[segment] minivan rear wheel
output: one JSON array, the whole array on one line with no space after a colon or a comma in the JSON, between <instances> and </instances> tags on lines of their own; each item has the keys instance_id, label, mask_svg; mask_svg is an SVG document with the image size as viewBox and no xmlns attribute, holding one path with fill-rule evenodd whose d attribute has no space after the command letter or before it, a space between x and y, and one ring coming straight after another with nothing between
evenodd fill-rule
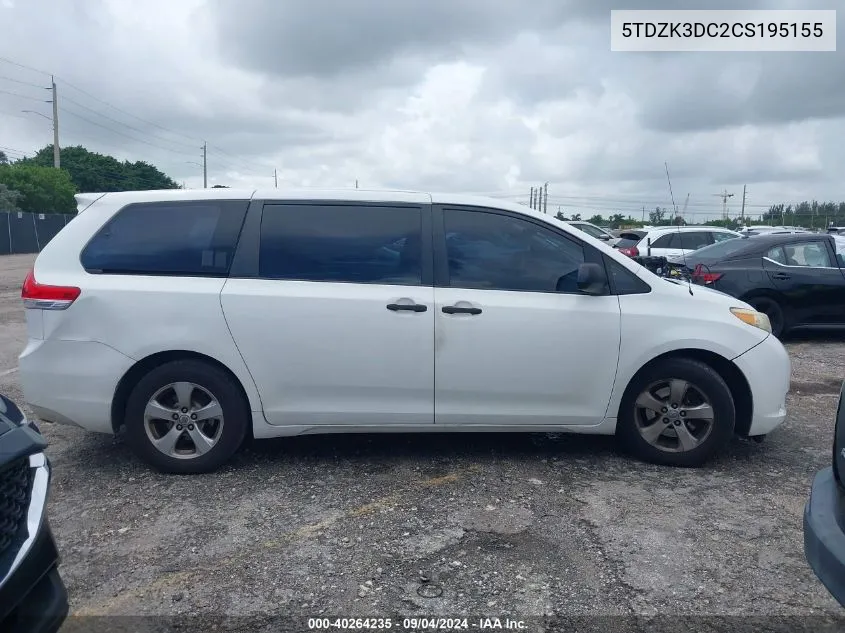
<instances>
[{"instance_id":1,"label":"minivan rear wheel","mask_svg":"<svg viewBox=\"0 0 845 633\"><path fill-rule=\"evenodd\" d=\"M201 361L185 359L166 363L151 370L136 385L128 398L125 421L127 439L130 447L138 457L162 472L185 474L211 472L227 462L243 443L250 419L249 408L235 381L222 369Z\"/></svg>"},{"instance_id":2,"label":"minivan rear wheel","mask_svg":"<svg viewBox=\"0 0 845 633\"><path fill-rule=\"evenodd\" d=\"M667 358L654 363L636 376L627 389L621 406L617 428L617 436L628 450L642 459L656 464L692 467L701 465L716 454L733 436L735 423L735 404L729 388L720 375L711 367L696 360L684 358Z\"/></svg>"}]
</instances>

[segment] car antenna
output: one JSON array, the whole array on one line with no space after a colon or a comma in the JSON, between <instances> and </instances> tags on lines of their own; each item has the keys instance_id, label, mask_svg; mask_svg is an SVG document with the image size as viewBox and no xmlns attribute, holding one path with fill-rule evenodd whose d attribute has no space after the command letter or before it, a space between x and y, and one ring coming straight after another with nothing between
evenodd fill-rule
<instances>
[{"instance_id":1,"label":"car antenna","mask_svg":"<svg viewBox=\"0 0 845 633\"><path fill-rule=\"evenodd\" d=\"M679 218L678 214L677 205L675 204L668 167L668 162L664 162L670 194L670 196L673 208L673 224ZM690 295L694 296L691 285L691 280L687 274L688 290ZM685 270L687 267L687 262L684 248L681 248L684 265ZM679 241L680 243L681 237L680 224L677 224L677 232Z\"/></svg>"}]
</instances>

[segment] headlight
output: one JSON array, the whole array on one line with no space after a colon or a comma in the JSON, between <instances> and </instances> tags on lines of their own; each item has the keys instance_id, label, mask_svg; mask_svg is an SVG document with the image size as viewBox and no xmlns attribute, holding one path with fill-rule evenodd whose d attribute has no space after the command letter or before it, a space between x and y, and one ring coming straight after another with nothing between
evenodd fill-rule
<instances>
[{"instance_id":1,"label":"headlight","mask_svg":"<svg viewBox=\"0 0 845 633\"><path fill-rule=\"evenodd\" d=\"M750 309L732 307L730 309L731 313L744 322L767 332L771 334L772 330L770 320L766 314Z\"/></svg>"}]
</instances>

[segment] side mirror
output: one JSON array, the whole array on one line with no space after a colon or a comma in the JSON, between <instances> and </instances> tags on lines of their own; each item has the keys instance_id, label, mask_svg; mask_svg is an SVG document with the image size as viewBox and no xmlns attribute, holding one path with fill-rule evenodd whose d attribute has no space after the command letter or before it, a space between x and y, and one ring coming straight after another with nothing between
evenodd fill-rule
<instances>
[{"instance_id":1,"label":"side mirror","mask_svg":"<svg viewBox=\"0 0 845 633\"><path fill-rule=\"evenodd\" d=\"M611 238L612 237L606 234L601 234L599 237L600 240L605 241L609 241Z\"/></svg>"},{"instance_id":2,"label":"side mirror","mask_svg":"<svg viewBox=\"0 0 845 633\"><path fill-rule=\"evenodd\" d=\"M579 291L585 294L592 295L601 295L605 293L608 284L608 280L605 269L597 263L583 263L578 267L577 286Z\"/></svg>"}]
</instances>

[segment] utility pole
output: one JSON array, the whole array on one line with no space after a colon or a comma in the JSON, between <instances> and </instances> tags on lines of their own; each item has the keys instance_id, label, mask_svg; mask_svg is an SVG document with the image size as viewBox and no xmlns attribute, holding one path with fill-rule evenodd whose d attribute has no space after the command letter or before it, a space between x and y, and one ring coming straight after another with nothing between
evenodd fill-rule
<instances>
[{"instance_id":1,"label":"utility pole","mask_svg":"<svg viewBox=\"0 0 845 633\"><path fill-rule=\"evenodd\" d=\"M744 216L746 201L746 189L747 185L744 185L743 188L742 206L741 209L741 221L744 226L745 223L744 219L745 220Z\"/></svg>"},{"instance_id":2,"label":"utility pole","mask_svg":"<svg viewBox=\"0 0 845 633\"><path fill-rule=\"evenodd\" d=\"M547 215L548 195L548 183L547 181L544 185L544 192L543 213Z\"/></svg>"},{"instance_id":3,"label":"utility pole","mask_svg":"<svg viewBox=\"0 0 845 633\"><path fill-rule=\"evenodd\" d=\"M355 188L358 189L359 187L358 179L356 179L355 182Z\"/></svg>"},{"instance_id":4,"label":"utility pole","mask_svg":"<svg viewBox=\"0 0 845 633\"><path fill-rule=\"evenodd\" d=\"M275 188L278 188L277 169L274 168L274 182Z\"/></svg>"},{"instance_id":5,"label":"utility pole","mask_svg":"<svg viewBox=\"0 0 845 633\"><path fill-rule=\"evenodd\" d=\"M53 148L54 168L60 168L59 128L58 117L57 86L52 75L51 74L52 94L53 124Z\"/></svg>"},{"instance_id":6,"label":"utility pole","mask_svg":"<svg viewBox=\"0 0 845 633\"><path fill-rule=\"evenodd\" d=\"M643 205L642 210L642 222L645 223L645 208Z\"/></svg>"},{"instance_id":7,"label":"utility pole","mask_svg":"<svg viewBox=\"0 0 845 633\"><path fill-rule=\"evenodd\" d=\"M207 142L205 140L202 148L203 152L203 187L207 189Z\"/></svg>"},{"instance_id":8,"label":"utility pole","mask_svg":"<svg viewBox=\"0 0 845 633\"><path fill-rule=\"evenodd\" d=\"M534 207L534 195L535 191L533 185L530 189L529 207L533 209Z\"/></svg>"},{"instance_id":9,"label":"utility pole","mask_svg":"<svg viewBox=\"0 0 845 633\"><path fill-rule=\"evenodd\" d=\"M722 220L727 219L727 199L734 196L734 193L729 193L724 189L723 192L718 194L712 194L715 196L722 198L723 209L722 212Z\"/></svg>"}]
</instances>

